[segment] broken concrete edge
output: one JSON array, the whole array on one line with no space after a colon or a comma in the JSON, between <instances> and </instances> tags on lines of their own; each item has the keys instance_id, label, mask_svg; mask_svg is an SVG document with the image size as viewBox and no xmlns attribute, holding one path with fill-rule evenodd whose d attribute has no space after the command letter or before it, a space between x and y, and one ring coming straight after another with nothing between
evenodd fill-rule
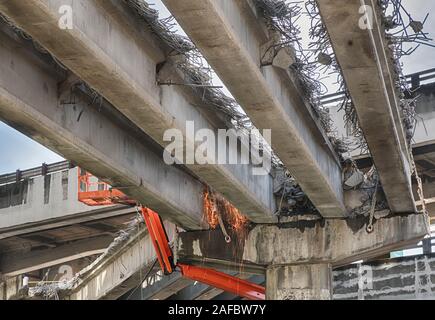
<instances>
[{"instance_id":1,"label":"broken concrete edge","mask_svg":"<svg viewBox=\"0 0 435 320\"><path fill-rule=\"evenodd\" d=\"M313 221L298 228L293 226L288 227L267 225L258 225L249 230L246 235L239 236L235 233L231 234L233 242L229 244L225 243L221 230L180 233L178 249L179 260L187 263L212 265L216 267L232 268L234 270L241 268L253 273L264 272L266 266L275 265L293 265L327 263L335 267L350 263L362 259L372 258L416 243L425 237L429 232L428 216L424 214L410 214L412 215L392 216L378 220L374 225L374 232L369 234L364 228L354 229L349 227L348 222L341 220Z\"/></svg>"},{"instance_id":2,"label":"broken concrete edge","mask_svg":"<svg viewBox=\"0 0 435 320\"><path fill-rule=\"evenodd\" d=\"M42 282L35 287L30 289L27 296L33 298L43 296L50 293L50 291L56 294L63 299L71 295L80 289L101 270L111 262L115 260L118 256L126 251L131 247L142 239L148 234L148 230L144 226L143 221L135 219L131 224L128 230L121 231L119 235L109 246L103 254L98 257L95 261L75 275L71 280L51 285L47 285Z\"/></svg>"}]
</instances>

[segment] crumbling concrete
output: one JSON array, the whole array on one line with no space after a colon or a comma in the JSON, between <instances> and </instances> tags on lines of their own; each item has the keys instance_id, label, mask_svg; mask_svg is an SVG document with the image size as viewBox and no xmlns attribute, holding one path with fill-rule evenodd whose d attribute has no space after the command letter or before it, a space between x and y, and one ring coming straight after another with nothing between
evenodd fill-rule
<instances>
[{"instance_id":1,"label":"crumbling concrete","mask_svg":"<svg viewBox=\"0 0 435 320\"><path fill-rule=\"evenodd\" d=\"M307 265L285 266L271 266L267 268L266 277L266 291L268 300L328 300L332 299L331 277L332 277L330 264Z\"/></svg>"},{"instance_id":2,"label":"crumbling concrete","mask_svg":"<svg viewBox=\"0 0 435 320\"><path fill-rule=\"evenodd\" d=\"M364 227L368 220L357 221L325 220L327 221L300 222L299 226L273 225L264 225L256 226L245 235L231 234L233 241L229 244L225 243L222 233L218 230L181 233L177 252L180 261L186 263L205 263L217 266L222 265L237 268L241 266L249 272L263 272L269 265L292 265L324 263L336 266L344 265L358 260L372 258L392 251L397 248L416 243L428 234L428 216L421 214L391 217L376 221L373 232L369 234Z\"/></svg>"}]
</instances>

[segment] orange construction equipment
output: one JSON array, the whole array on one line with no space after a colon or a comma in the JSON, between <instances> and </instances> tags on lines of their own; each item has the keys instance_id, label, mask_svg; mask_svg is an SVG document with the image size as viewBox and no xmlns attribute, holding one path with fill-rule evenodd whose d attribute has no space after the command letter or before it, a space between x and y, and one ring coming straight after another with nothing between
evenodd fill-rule
<instances>
[{"instance_id":1,"label":"orange construction equipment","mask_svg":"<svg viewBox=\"0 0 435 320\"><path fill-rule=\"evenodd\" d=\"M218 271L206 268L182 264L174 265L173 254L169 244L169 240L166 233L161 219L157 213L147 208L142 208L142 214L148 229L155 248L160 266L165 275L172 274L177 266L179 268L183 276L192 280L197 281L251 300L265 300L265 288L263 287Z\"/></svg>"},{"instance_id":2,"label":"orange construction equipment","mask_svg":"<svg viewBox=\"0 0 435 320\"><path fill-rule=\"evenodd\" d=\"M183 276L192 280L197 281L251 300L265 300L265 288L263 287L218 271L206 268L182 264L175 265L172 251L169 245L169 240L162 221L159 215L149 208L142 207L141 211L157 255L157 259L164 274L167 275L171 274L178 268ZM79 168L78 181L78 200L90 206L100 206L118 204L133 205L137 205L137 201L131 199L121 191L112 188L107 184L100 181L91 174Z\"/></svg>"},{"instance_id":3,"label":"orange construction equipment","mask_svg":"<svg viewBox=\"0 0 435 320\"><path fill-rule=\"evenodd\" d=\"M240 296L250 300L265 300L265 288L261 286L229 275L215 270L190 265L178 264L177 266L179 267L183 276L192 280L207 284L207 285L235 294L236 296Z\"/></svg>"},{"instance_id":4,"label":"orange construction equipment","mask_svg":"<svg viewBox=\"0 0 435 320\"><path fill-rule=\"evenodd\" d=\"M132 205L136 205L136 201L132 200L122 192L118 189L114 189L106 183L99 180L90 173L78 168L78 200L83 203L89 206L100 206L118 204Z\"/></svg>"},{"instance_id":5,"label":"orange construction equipment","mask_svg":"<svg viewBox=\"0 0 435 320\"><path fill-rule=\"evenodd\" d=\"M169 241L167 235L160 217L158 214L150 209L142 207L142 214L152 240L160 266L165 275L173 274L175 268L174 264L172 251L169 245Z\"/></svg>"}]
</instances>

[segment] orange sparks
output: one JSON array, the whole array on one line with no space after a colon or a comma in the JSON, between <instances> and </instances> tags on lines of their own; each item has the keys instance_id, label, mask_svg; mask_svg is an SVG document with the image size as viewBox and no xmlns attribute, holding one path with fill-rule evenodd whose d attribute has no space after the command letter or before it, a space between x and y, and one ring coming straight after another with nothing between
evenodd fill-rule
<instances>
[{"instance_id":1,"label":"orange sparks","mask_svg":"<svg viewBox=\"0 0 435 320\"><path fill-rule=\"evenodd\" d=\"M216 201L212 198L214 198L212 194L211 195L207 187L205 189L203 197L204 217L206 218L208 223L212 229L215 229L219 224L219 222L217 214Z\"/></svg>"},{"instance_id":2,"label":"orange sparks","mask_svg":"<svg viewBox=\"0 0 435 320\"><path fill-rule=\"evenodd\" d=\"M220 214L225 222L235 231L240 231L245 228L249 220L236 208L226 199L212 192L207 188L205 188L203 197L204 207L204 215L208 223L213 230L219 225L219 220L218 215Z\"/></svg>"}]
</instances>

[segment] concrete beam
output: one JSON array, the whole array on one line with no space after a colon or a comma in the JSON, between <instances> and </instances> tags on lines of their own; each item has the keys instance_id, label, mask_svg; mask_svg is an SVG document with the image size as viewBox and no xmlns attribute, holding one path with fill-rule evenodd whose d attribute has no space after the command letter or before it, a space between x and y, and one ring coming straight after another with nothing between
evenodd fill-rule
<instances>
[{"instance_id":1,"label":"concrete beam","mask_svg":"<svg viewBox=\"0 0 435 320\"><path fill-rule=\"evenodd\" d=\"M121 216L135 214L137 209L133 208L117 207L115 208L111 207L109 208L97 209L88 211L86 212L68 215L64 217L42 220L34 223L30 223L22 225L17 225L7 228L0 228L0 240L16 236L19 236L57 228L101 220Z\"/></svg>"},{"instance_id":2,"label":"concrete beam","mask_svg":"<svg viewBox=\"0 0 435 320\"><path fill-rule=\"evenodd\" d=\"M211 287L207 285L197 282L196 282L179 291L173 295L169 297L169 300L182 300L186 301L187 300L191 301L192 300L196 300L201 297L209 291L211 290Z\"/></svg>"},{"instance_id":3,"label":"concrete beam","mask_svg":"<svg viewBox=\"0 0 435 320\"><path fill-rule=\"evenodd\" d=\"M126 300L166 300L171 296L182 290L190 285L192 285L193 281L183 277L180 272L174 273L168 276L162 275L160 271L152 277L148 278L143 285L136 289L132 292L126 295L128 299Z\"/></svg>"},{"instance_id":4,"label":"concrete beam","mask_svg":"<svg viewBox=\"0 0 435 320\"><path fill-rule=\"evenodd\" d=\"M245 238L232 233L233 243L226 244L224 238L219 230L181 233L177 252L180 262L210 265L214 267L223 266L237 268L243 267L246 272L263 272L268 265L330 264L335 267L347 264L362 259L372 258L418 242L428 233L428 221L427 216L420 214L405 216L397 216L376 221L373 233L368 234L365 229L366 220L345 221L341 220L328 220L320 222L299 223L297 227L283 224L279 226L258 226L252 229Z\"/></svg>"},{"instance_id":5,"label":"concrete beam","mask_svg":"<svg viewBox=\"0 0 435 320\"><path fill-rule=\"evenodd\" d=\"M223 293L224 291L213 287L184 278L181 273L177 273L167 276L162 276L161 271L147 280L144 285L138 288L125 296L130 300L167 300L165 299L174 300L210 300ZM239 274L235 272L230 272L231 275L240 277L243 279L249 279L253 276L245 274Z\"/></svg>"},{"instance_id":6,"label":"concrete beam","mask_svg":"<svg viewBox=\"0 0 435 320\"><path fill-rule=\"evenodd\" d=\"M67 67L101 94L129 119L161 146L165 146L169 143L162 140L167 129L180 129L186 137L186 143L193 142L186 132L186 121L194 121L197 129L210 128L217 129L194 104L204 105L199 95L188 95L185 88L178 86L157 86L157 66L167 60L166 53L160 47L162 46L131 12L127 12L120 2L103 0L90 1L86 0L35 0L15 2L1 0L0 11L35 39ZM272 222L275 206L272 195L272 178L268 176L253 176L249 166L211 165L188 165L190 170L213 188L221 193L252 220L256 222ZM74 13L73 30L61 30L58 26L60 17L59 8L67 4L72 7ZM173 71L170 76L175 76Z\"/></svg>"},{"instance_id":7,"label":"concrete beam","mask_svg":"<svg viewBox=\"0 0 435 320\"><path fill-rule=\"evenodd\" d=\"M8 277L12 277L49 267L67 263L82 258L103 253L114 239L108 235L95 238L75 241L70 243L59 245L54 248L32 251L23 253L23 252L10 253L2 254L0 260L0 273Z\"/></svg>"},{"instance_id":8,"label":"concrete beam","mask_svg":"<svg viewBox=\"0 0 435 320\"><path fill-rule=\"evenodd\" d=\"M90 270L82 277L80 283L74 287L68 299L73 300L82 300L117 299L134 289L145 280L144 277L147 272L157 267L156 260L155 250L146 228L141 228L141 230L113 253L95 265L91 266ZM175 226L165 223L166 229L170 241L174 240L175 230Z\"/></svg>"},{"instance_id":9,"label":"concrete beam","mask_svg":"<svg viewBox=\"0 0 435 320\"><path fill-rule=\"evenodd\" d=\"M114 206L90 207L78 201L78 168L71 169L52 173L46 176L39 176L17 183L9 184L11 191L16 187L21 191L18 195L20 200L15 203L10 204L5 198L9 197L8 193L4 196L0 197L0 240L3 239L62 227L115 217L136 214L135 208L118 205ZM23 184L25 187L20 188Z\"/></svg>"},{"instance_id":10,"label":"concrete beam","mask_svg":"<svg viewBox=\"0 0 435 320\"><path fill-rule=\"evenodd\" d=\"M417 212L411 186L411 162L403 127L401 113L393 78L394 73L390 60L391 53L386 52L388 46L385 36L385 32L382 26L379 8L376 1L368 0L363 1L357 0L317 0L323 21L327 29L339 64L357 112L360 125L363 131L375 164L379 172L382 185L391 209L394 213L402 213ZM359 22L363 17L358 11L364 3L374 9L373 29L368 28L364 30L359 27Z\"/></svg>"},{"instance_id":11,"label":"concrete beam","mask_svg":"<svg viewBox=\"0 0 435 320\"><path fill-rule=\"evenodd\" d=\"M330 146L329 141L325 136L305 99L296 77L288 71L271 66L261 67L262 46L270 40L264 31L249 1L179 0L162 0L185 31L194 42L256 126L261 129L272 129L272 146L274 150L323 216L331 218L342 217L346 215L343 203L341 172L340 164Z\"/></svg>"},{"instance_id":12,"label":"concrete beam","mask_svg":"<svg viewBox=\"0 0 435 320\"><path fill-rule=\"evenodd\" d=\"M218 295L223 293L223 291L219 289L211 287L203 283L195 282L173 294L172 296L168 297L168 300L210 300L214 298ZM229 273L232 275L237 276L236 272Z\"/></svg>"},{"instance_id":13,"label":"concrete beam","mask_svg":"<svg viewBox=\"0 0 435 320\"><path fill-rule=\"evenodd\" d=\"M161 154L157 154L142 137L132 133L117 122L118 118L112 118L95 108L89 107L89 101L77 94L75 104L60 103L63 101L70 101L71 95L70 91L58 93L58 84L51 74L39 66L36 59L5 35L0 33L0 118L23 133L96 175L113 186L121 188L126 194L148 206L170 220L187 229L201 229L202 211L203 205L202 200L203 184L186 172L163 162ZM85 111L78 122L79 114Z\"/></svg>"}]
</instances>

